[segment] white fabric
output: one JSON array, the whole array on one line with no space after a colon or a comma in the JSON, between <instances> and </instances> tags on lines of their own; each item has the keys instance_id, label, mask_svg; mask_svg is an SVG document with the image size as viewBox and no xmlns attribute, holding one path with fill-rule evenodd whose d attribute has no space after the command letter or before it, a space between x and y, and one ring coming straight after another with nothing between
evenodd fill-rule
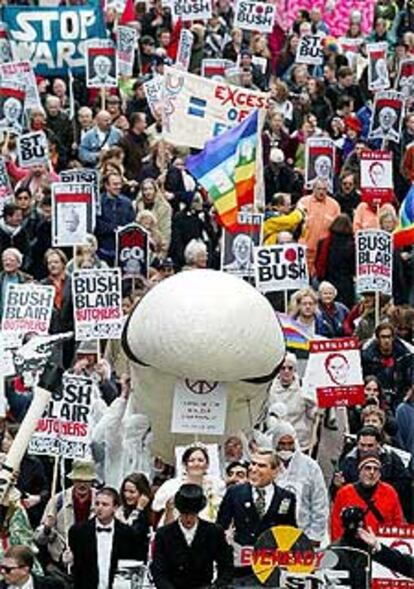
<instances>
[{"instance_id":1,"label":"white fabric","mask_svg":"<svg viewBox=\"0 0 414 589\"><path fill-rule=\"evenodd\" d=\"M271 504L274 494L274 487L273 483L261 488L265 493L265 513L267 512ZM252 487L253 493L253 499L254 503L257 501L259 494L256 487Z\"/></svg>"},{"instance_id":2,"label":"white fabric","mask_svg":"<svg viewBox=\"0 0 414 589\"><path fill-rule=\"evenodd\" d=\"M24 585L19 586L15 585L8 585L9 589L34 589L33 580L31 576L29 578Z\"/></svg>"},{"instance_id":3,"label":"white fabric","mask_svg":"<svg viewBox=\"0 0 414 589\"><path fill-rule=\"evenodd\" d=\"M180 521L178 519L178 523L181 530L184 536L186 542L188 546L192 546L191 545L194 540L195 535L197 531L198 525L198 519L195 524L192 528L189 529L184 527Z\"/></svg>"},{"instance_id":4,"label":"white fabric","mask_svg":"<svg viewBox=\"0 0 414 589\"><path fill-rule=\"evenodd\" d=\"M106 528L110 530L110 532L98 532L96 529L97 554L98 558L98 572L99 576L98 589L108 589L109 585L110 568L114 531L114 520L108 525L102 525L96 518L96 528Z\"/></svg>"}]
</instances>

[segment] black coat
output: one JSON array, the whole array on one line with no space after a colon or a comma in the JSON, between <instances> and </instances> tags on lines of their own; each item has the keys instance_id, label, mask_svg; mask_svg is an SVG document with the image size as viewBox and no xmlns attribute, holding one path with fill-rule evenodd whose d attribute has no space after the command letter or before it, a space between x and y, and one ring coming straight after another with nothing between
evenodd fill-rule
<instances>
[{"instance_id":1,"label":"black coat","mask_svg":"<svg viewBox=\"0 0 414 589\"><path fill-rule=\"evenodd\" d=\"M258 514L255 507L253 497L252 487L249 482L245 484L232 486L227 491L220 506L217 521L224 529L228 529L233 521L235 528L235 533L234 538L237 543L243 546L252 546L263 532L274 526L281 525L287 525L296 526L296 499L294 494L281 488L274 484L274 493L273 498L268 510L261 519Z\"/></svg>"},{"instance_id":2,"label":"black coat","mask_svg":"<svg viewBox=\"0 0 414 589\"><path fill-rule=\"evenodd\" d=\"M217 564L218 577L215 583L215 587L223 587L231 583L232 571L232 557L231 550L226 541L223 529L217 525L200 519L194 539L189 547L178 523L174 522L159 529L156 534L154 552L151 569L156 589L193 589L210 586L213 578L213 563Z\"/></svg>"},{"instance_id":3,"label":"black coat","mask_svg":"<svg viewBox=\"0 0 414 589\"><path fill-rule=\"evenodd\" d=\"M85 523L72 526L69 530L69 545L74 557L73 569L72 570L75 589L97 589L99 581L98 561L96 535L96 520L95 518ZM134 533L130 527L115 520L115 527L113 539L110 568L110 586L111 588L118 565L118 561L124 559L134 559L139 560L139 552Z\"/></svg>"},{"instance_id":4,"label":"black coat","mask_svg":"<svg viewBox=\"0 0 414 589\"><path fill-rule=\"evenodd\" d=\"M373 560L388 568L405 576L414 579L414 558L408 554L403 554L397 550L393 549L381 544L381 549L372 556Z\"/></svg>"},{"instance_id":5,"label":"black coat","mask_svg":"<svg viewBox=\"0 0 414 589\"><path fill-rule=\"evenodd\" d=\"M34 589L63 589L63 583L59 580L55 578L49 577L51 576L46 577L34 575L32 575L33 585ZM6 589L7 586L4 581L0 581L0 589Z\"/></svg>"},{"instance_id":6,"label":"black coat","mask_svg":"<svg viewBox=\"0 0 414 589\"><path fill-rule=\"evenodd\" d=\"M346 305L350 310L355 302L355 294L353 277L355 276L355 244L353 235L349 235L332 232L328 257L327 262L325 279L334 285L338 292L336 300Z\"/></svg>"}]
</instances>

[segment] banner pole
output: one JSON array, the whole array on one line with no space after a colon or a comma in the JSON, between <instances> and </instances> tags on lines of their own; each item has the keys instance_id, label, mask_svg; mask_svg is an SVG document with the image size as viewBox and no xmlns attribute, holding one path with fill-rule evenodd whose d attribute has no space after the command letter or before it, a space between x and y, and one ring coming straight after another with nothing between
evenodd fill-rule
<instances>
[{"instance_id":1,"label":"banner pole","mask_svg":"<svg viewBox=\"0 0 414 589\"><path fill-rule=\"evenodd\" d=\"M375 326L377 326L380 322L380 295L379 291L376 291L375 294Z\"/></svg>"},{"instance_id":2,"label":"banner pole","mask_svg":"<svg viewBox=\"0 0 414 589\"><path fill-rule=\"evenodd\" d=\"M53 474L52 478L51 491L51 497L54 497L56 494L57 486L57 482L59 467L59 456L57 453L54 458Z\"/></svg>"},{"instance_id":3,"label":"banner pole","mask_svg":"<svg viewBox=\"0 0 414 589\"><path fill-rule=\"evenodd\" d=\"M288 312L288 291L286 290L284 290L284 308L286 315Z\"/></svg>"},{"instance_id":4,"label":"banner pole","mask_svg":"<svg viewBox=\"0 0 414 589\"><path fill-rule=\"evenodd\" d=\"M106 109L106 97L105 88L102 87L100 90L101 96L101 109L104 110Z\"/></svg>"}]
</instances>

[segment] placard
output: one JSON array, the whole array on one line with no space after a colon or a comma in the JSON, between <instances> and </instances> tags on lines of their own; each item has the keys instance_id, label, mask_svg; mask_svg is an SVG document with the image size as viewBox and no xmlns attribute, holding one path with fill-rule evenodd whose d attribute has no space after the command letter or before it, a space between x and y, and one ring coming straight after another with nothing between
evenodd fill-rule
<instances>
[{"instance_id":1,"label":"placard","mask_svg":"<svg viewBox=\"0 0 414 589\"><path fill-rule=\"evenodd\" d=\"M43 110L34 73L31 63L28 61L21 61L17 62L0 64L0 85L17 85L25 90L25 110L27 110L39 108Z\"/></svg>"},{"instance_id":2,"label":"placard","mask_svg":"<svg viewBox=\"0 0 414 589\"><path fill-rule=\"evenodd\" d=\"M3 20L8 26L14 60L28 60L39 75L54 76L65 74L70 68L75 75L84 73L85 67L84 45L86 40L94 38L106 38L106 33L102 9L98 2L92 2L88 4L53 7L44 7L7 5L3 7Z\"/></svg>"},{"instance_id":3,"label":"placard","mask_svg":"<svg viewBox=\"0 0 414 589\"><path fill-rule=\"evenodd\" d=\"M361 153L360 162L360 174L361 200L369 203L375 206L380 206L386 203L392 202L394 197L393 182L392 153L383 151L365 151Z\"/></svg>"},{"instance_id":4,"label":"placard","mask_svg":"<svg viewBox=\"0 0 414 589\"><path fill-rule=\"evenodd\" d=\"M86 79L88 88L108 88L117 87L117 60L116 49L112 41L106 40L94 40L87 43L86 52Z\"/></svg>"},{"instance_id":5,"label":"placard","mask_svg":"<svg viewBox=\"0 0 414 589\"><path fill-rule=\"evenodd\" d=\"M406 554L413 558L414 550L414 526L383 526L378 529L377 540L382 544L390 548L395 549L404 554ZM409 589L414 587L414 580L397 573L375 561L375 556L372 561L372 580L371 589Z\"/></svg>"},{"instance_id":6,"label":"placard","mask_svg":"<svg viewBox=\"0 0 414 589\"><path fill-rule=\"evenodd\" d=\"M322 65L323 61L322 37L318 35L305 35L300 38L296 54L295 62L299 64L300 63L314 65Z\"/></svg>"},{"instance_id":7,"label":"placard","mask_svg":"<svg viewBox=\"0 0 414 589\"><path fill-rule=\"evenodd\" d=\"M155 75L152 79L148 81L143 84L145 95L150 109L152 114L156 116L163 104L164 82L164 77L159 75Z\"/></svg>"},{"instance_id":8,"label":"placard","mask_svg":"<svg viewBox=\"0 0 414 589\"><path fill-rule=\"evenodd\" d=\"M181 30L175 66L176 67L186 71L188 70L190 63L192 50L194 39L192 32L188 29L182 28Z\"/></svg>"},{"instance_id":9,"label":"placard","mask_svg":"<svg viewBox=\"0 0 414 589\"><path fill-rule=\"evenodd\" d=\"M215 435L223 435L225 428L227 401L227 393L225 387L222 383L214 382L210 383L205 381L191 381L187 379L184 381L177 381L174 390L173 406L171 428L172 433Z\"/></svg>"},{"instance_id":10,"label":"placard","mask_svg":"<svg viewBox=\"0 0 414 589\"><path fill-rule=\"evenodd\" d=\"M364 42L364 37L352 38L344 37L340 37L338 40L341 46L342 51L346 58L350 67L355 71L356 67L357 58L359 51L360 47Z\"/></svg>"},{"instance_id":11,"label":"placard","mask_svg":"<svg viewBox=\"0 0 414 589\"><path fill-rule=\"evenodd\" d=\"M256 288L264 293L292 290L298 290L309 285L309 278L306 257L306 247L295 243L288 243L290 244L255 247L254 252L255 282Z\"/></svg>"},{"instance_id":12,"label":"placard","mask_svg":"<svg viewBox=\"0 0 414 589\"><path fill-rule=\"evenodd\" d=\"M317 138L308 138L305 147L305 184L307 188L312 188L316 180L321 179L327 182L329 190L333 191L333 182L335 170L335 144L331 139Z\"/></svg>"},{"instance_id":13,"label":"placard","mask_svg":"<svg viewBox=\"0 0 414 589\"><path fill-rule=\"evenodd\" d=\"M228 273L241 277L248 278L253 278L255 273L254 261L253 257L254 247L260 245L262 238L263 218L263 214L239 213L238 219L240 226L238 230L231 233L223 229L223 246L221 250L221 270Z\"/></svg>"},{"instance_id":14,"label":"placard","mask_svg":"<svg viewBox=\"0 0 414 589\"><path fill-rule=\"evenodd\" d=\"M35 165L47 165L49 161L48 145L47 138L44 132L25 133L18 138L17 145L17 150L20 167L25 168L29 168Z\"/></svg>"},{"instance_id":15,"label":"placard","mask_svg":"<svg viewBox=\"0 0 414 589\"><path fill-rule=\"evenodd\" d=\"M404 99L402 94L394 91L380 91L376 93L374 103L373 114L371 118L371 124L369 134L369 139L376 139L391 140L395 142L400 142L401 129L404 112Z\"/></svg>"},{"instance_id":16,"label":"placard","mask_svg":"<svg viewBox=\"0 0 414 589\"><path fill-rule=\"evenodd\" d=\"M236 7L234 25L244 30L258 31L262 33L270 33L272 30L276 15L276 5L264 2L249 0L238 0Z\"/></svg>"},{"instance_id":17,"label":"placard","mask_svg":"<svg viewBox=\"0 0 414 589\"><path fill-rule=\"evenodd\" d=\"M2 334L8 336L22 336L27 333L48 334L51 318L55 293L55 289L53 286L41 285L33 283L21 284L17 284L9 283L7 287L4 305L4 310L2 318Z\"/></svg>"},{"instance_id":18,"label":"placard","mask_svg":"<svg viewBox=\"0 0 414 589\"><path fill-rule=\"evenodd\" d=\"M137 31L131 27L118 25L116 34L117 46L117 58L118 76L132 76L135 58L135 52L137 45Z\"/></svg>"},{"instance_id":19,"label":"placard","mask_svg":"<svg viewBox=\"0 0 414 589\"><path fill-rule=\"evenodd\" d=\"M0 22L0 63L7 63L12 61L12 55L10 43L8 39L7 31L7 27L4 23Z\"/></svg>"},{"instance_id":20,"label":"placard","mask_svg":"<svg viewBox=\"0 0 414 589\"><path fill-rule=\"evenodd\" d=\"M375 43L367 44L368 66L368 88L372 91L385 90L390 87L390 81L387 63L387 59L388 43L381 42L379 43Z\"/></svg>"},{"instance_id":21,"label":"placard","mask_svg":"<svg viewBox=\"0 0 414 589\"><path fill-rule=\"evenodd\" d=\"M2 213L3 208L5 200L14 195L7 170L6 163L4 157L0 157L0 213Z\"/></svg>"},{"instance_id":22,"label":"placard","mask_svg":"<svg viewBox=\"0 0 414 589\"><path fill-rule=\"evenodd\" d=\"M0 129L17 135L21 134L23 129L24 106L25 96L24 90L9 86L10 87L2 86L0 89Z\"/></svg>"},{"instance_id":23,"label":"placard","mask_svg":"<svg viewBox=\"0 0 414 589\"><path fill-rule=\"evenodd\" d=\"M396 81L396 89L402 94L405 99L414 96L414 57L402 60L399 64L399 68L398 77Z\"/></svg>"},{"instance_id":24,"label":"placard","mask_svg":"<svg viewBox=\"0 0 414 589\"><path fill-rule=\"evenodd\" d=\"M136 223L132 223L128 225L119 228L116 233L116 266L120 268L124 278L142 276L148 279L149 265L149 234L143 227Z\"/></svg>"},{"instance_id":25,"label":"placard","mask_svg":"<svg viewBox=\"0 0 414 589\"><path fill-rule=\"evenodd\" d=\"M88 183L91 189L94 197L96 215L100 214L101 208L100 192L99 188L100 184L100 177L99 170L85 168L81 169L64 170L60 172L59 175L61 183L68 184L79 184Z\"/></svg>"},{"instance_id":26,"label":"placard","mask_svg":"<svg viewBox=\"0 0 414 589\"><path fill-rule=\"evenodd\" d=\"M188 21L211 19L212 15L212 11L211 0L171 0L170 3L171 12L175 20L181 19L183 22Z\"/></svg>"},{"instance_id":27,"label":"placard","mask_svg":"<svg viewBox=\"0 0 414 589\"><path fill-rule=\"evenodd\" d=\"M120 269L116 269L86 270L74 270L72 281L72 291L73 297L76 341L84 341L94 339L120 339L123 325L122 306L122 285Z\"/></svg>"},{"instance_id":28,"label":"placard","mask_svg":"<svg viewBox=\"0 0 414 589\"><path fill-rule=\"evenodd\" d=\"M335 338L327 340L311 340L309 357L304 376L304 390L311 391L316 391L318 406L322 408L359 405L363 404L365 397L360 354L358 338Z\"/></svg>"},{"instance_id":29,"label":"placard","mask_svg":"<svg viewBox=\"0 0 414 589\"><path fill-rule=\"evenodd\" d=\"M217 81L224 81L226 76L226 70L235 66L232 61L224 59L203 59L201 65L201 77L206 78L210 78Z\"/></svg>"},{"instance_id":30,"label":"placard","mask_svg":"<svg viewBox=\"0 0 414 589\"><path fill-rule=\"evenodd\" d=\"M355 236L356 244L356 289L358 294L362 294L368 292L377 292L387 295L392 295L392 270L393 244L392 235L383 230L367 230L357 231Z\"/></svg>"},{"instance_id":31,"label":"placard","mask_svg":"<svg viewBox=\"0 0 414 589\"><path fill-rule=\"evenodd\" d=\"M66 458L87 460L92 458L89 444L91 407L93 395L93 380L89 377L65 373L62 377L62 390L53 389L51 399L41 419L38 420L38 424L29 444L28 453L37 455L60 456Z\"/></svg>"},{"instance_id":32,"label":"placard","mask_svg":"<svg viewBox=\"0 0 414 589\"><path fill-rule=\"evenodd\" d=\"M88 234L93 233L95 224L94 191L92 186L86 183L73 184L65 183L52 183L52 237L54 246L64 247L88 244Z\"/></svg>"}]
</instances>

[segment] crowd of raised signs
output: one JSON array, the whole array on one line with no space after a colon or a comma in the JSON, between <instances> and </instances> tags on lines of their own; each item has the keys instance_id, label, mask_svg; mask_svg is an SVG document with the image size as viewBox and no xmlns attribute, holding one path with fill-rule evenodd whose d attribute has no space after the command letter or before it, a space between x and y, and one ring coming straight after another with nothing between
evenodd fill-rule
<instances>
[{"instance_id":1,"label":"crowd of raised signs","mask_svg":"<svg viewBox=\"0 0 414 589\"><path fill-rule=\"evenodd\" d=\"M186 21L172 17L173 3L135 2L135 15L122 25L135 31L130 75L111 76L111 44L100 43L96 54L88 53L88 85L84 74L50 76L44 66L35 79L40 102L26 110L19 130L21 94L12 88L13 74L1 69L0 100L2 217L0 221L0 312L5 350L19 329L26 347L12 351L21 363L9 372L4 368L0 451L5 458L31 403L43 351L27 334L68 334L53 349L42 378L54 395L0 509L0 569L6 586L33 589L44 587L94 589L148 586L170 589L261 585L269 579L252 570L246 555L262 533L276 525L295 526L307 536L297 554L330 546L354 546L360 556L342 556L341 565L349 577L331 586L321 572L317 586L368 587L362 555L382 554L386 537L393 538L401 552L413 554L414 396L414 239L409 230L414 221L414 6L413 0L379 0L365 3L371 10L369 22L354 2L337 2L349 7L340 32L331 23L335 5L300 8L289 24L279 3L268 13L255 2L216 1L209 19ZM207 269L228 272L259 287L279 315L289 349L269 389L265 415L251 432L234 432L218 445L203 445L203 437L177 454L177 465L151 453L151 423L145 415L127 413L133 390L129 360L119 340L123 320L147 292L177 274ZM244 211L250 220L233 233L225 231L210 196L186 170L185 158L198 149L163 137L162 81L165 68L175 65L180 42L189 50L181 64L202 88L205 79L264 94L266 116L262 132L263 192L261 205ZM333 402L321 403L304 382L311 340L335 339L325 366L332 385L342 386L357 350L357 405L346 389L340 409ZM400 572L375 587L414 587L413 564L406 561ZM407 196L406 240L396 248L393 237L402 203ZM104 13L107 38L115 41L120 16L110 4ZM192 97L183 128L192 112L195 135L207 104ZM55 420L66 422L59 451L67 460L56 460ZM145 571L132 568L119 569L120 559L152 563ZM308 587L306 579L289 581L288 575L273 586ZM386 565L399 568L395 552L382 558ZM271 246L253 258L252 246ZM212 8L199 2L200 14ZM204 521L221 525L204 529ZM92 277L81 270L100 270ZM29 7L19 1L22 16ZM323 442L333 443L332 455Z\"/></svg>"}]
</instances>

